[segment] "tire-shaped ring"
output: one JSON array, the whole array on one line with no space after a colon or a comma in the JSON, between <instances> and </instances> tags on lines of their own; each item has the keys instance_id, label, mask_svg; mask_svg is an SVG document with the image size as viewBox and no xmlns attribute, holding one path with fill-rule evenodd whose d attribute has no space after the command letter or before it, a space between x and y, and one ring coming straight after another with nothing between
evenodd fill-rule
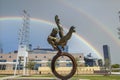
<instances>
[{"instance_id":1,"label":"tire-shaped ring","mask_svg":"<svg viewBox=\"0 0 120 80\"><path fill-rule=\"evenodd\" d=\"M60 53L59 51L58 54L53 57L51 64L52 73L58 78L64 80L66 80L70 78L75 74L77 66L75 59L71 54L63 52ZM55 68L55 64L56 60L61 56L65 56L69 57L72 62L73 65L72 68L71 72L65 76L63 76L57 73L57 72Z\"/></svg>"}]
</instances>

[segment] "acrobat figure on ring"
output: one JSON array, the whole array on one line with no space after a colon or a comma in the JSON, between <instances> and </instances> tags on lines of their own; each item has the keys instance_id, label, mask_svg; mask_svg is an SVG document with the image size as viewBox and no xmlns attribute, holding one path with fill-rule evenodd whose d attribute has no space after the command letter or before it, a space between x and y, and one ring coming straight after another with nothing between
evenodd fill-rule
<instances>
[{"instance_id":1,"label":"acrobat figure on ring","mask_svg":"<svg viewBox=\"0 0 120 80\"><path fill-rule=\"evenodd\" d=\"M47 41L48 39L49 44L51 44L51 45L54 49L59 51L60 53L63 49L64 51L64 45L65 47L68 41L71 37L73 32L75 32L75 27L74 26L70 26L72 27L70 28L68 33L65 35L64 36L63 29L60 24L60 18L59 20L58 15L55 16L55 21L56 23L58 28L53 28L53 29L50 35L49 34ZM59 36L58 38L58 34L59 32ZM60 37L60 38L59 39L59 37ZM61 51L61 49L62 49L62 50Z\"/></svg>"},{"instance_id":2,"label":"acrobat figure on ring","mask_svg":"<svg viewBox=\"0 0 120 80\"><path fill-rule=\"evenodd\" d=\"M74 57L70 54L66 52L61 52L64 51L64 47L65 47L68 41L71 37L73 32L75 32L75 27L71 26L67 34L65 35L64 36L63 29L60 24L60 20L56 14L55 18L55 21L57 25L58 28L53 28L53 29L50 35L49 34L47 41L48 39L49 44L51 44L51 45L54 49L58 51L58 52L53 58L51 62L51 68L53 73L56 77L61 79L62 80L66 80L70 78L75 74L77 65ZM68 57L71 61L73 65L71 70L70 73L65 76L64 76L60 74L56 71L55 63L60 56L64 56ZM59 33L59 38L57 34Z\"/></svg>"}]
</instances>

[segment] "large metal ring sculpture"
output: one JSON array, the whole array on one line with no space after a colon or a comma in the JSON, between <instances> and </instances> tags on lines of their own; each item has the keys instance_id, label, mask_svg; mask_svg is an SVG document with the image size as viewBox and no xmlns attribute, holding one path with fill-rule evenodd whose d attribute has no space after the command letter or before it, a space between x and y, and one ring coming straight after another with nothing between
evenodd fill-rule
<instances>
[{"instance_id":1,"label":"large metal ring sculpture","mask_svg":"<svg viewBox=\"0 0 120 80\"><path fill-rule=\"evenodd\" d=\"M58 52L57 55L54 56L51 63L51 68L54 75L58 78L64 80L66 80L70 78L75 74L77 66L75 59L71 54L64 52ZM64 56L69 57L72 62L73 65L70 73L65 76L60 75L56 70L55 68L55 64L56 60L61 56Z\"/></svg>"}]
</instances>

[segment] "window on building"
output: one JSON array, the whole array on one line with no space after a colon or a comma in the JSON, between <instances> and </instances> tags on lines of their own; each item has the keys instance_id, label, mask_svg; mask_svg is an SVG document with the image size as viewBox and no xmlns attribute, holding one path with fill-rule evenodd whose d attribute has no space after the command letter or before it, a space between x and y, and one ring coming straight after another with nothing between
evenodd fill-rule
<instances>
[{"instance_id":1,"label":"window on building","mask_svg":"<svg viewBox=\"0 0 120 80\"><path fill-rule=\"evenodd\" d=\"M0 65L0 70L6 70L6 65Z\"/></svg>"},{"instance_id":2,"label":"window on building","mask_svg":"<svg viewBox=\"0 0 120 80\"><path fill-rule=\"evenodd\" d=\"M0 62L6 62L8 60L0 60Z\"/></svg>"},{"instance_id":3,"label":"window on building","mask_svg":"<svg viewBox=\"0 0 120 80\"><path fill-rule=\"evenodd\" d=\"M42 61L39 59L37 60L35 61Z\"/></svg>"},{"instance_id":4,"label":"window on building","mask_svg":"<svg viewBox=\"0 0 120 80\"><path fill-rule=\"evenodd\" d=\"M5 62L7 62L7 60L2 60Z\"/></svg>"},{"instance_id":5,"label":"window on building","mask_svg":"<svg viewBox=\"0 0 120 80\"><path fill-rule=\"evenodd\" d=\"M39 67L41 67L41 64L35 64L34 66L34 70L38 70Z\"/></svg>"},{"instance_id":6,"label":"window on building","mask_svg":"<svg viewBox=\"0 0 120 80\"><path fill-rule=\"evenodd\" d=\"M14 63L13 66L13 70L15 70L16 65Z\"/></svg>"},{"instance_id":7,"label":"window on building","mask_svg":"<svg viewBox=\"0 0 120 80\"><path fill-rule=\"evenodd\" d=\"M8 57L11 58L11 56Z\"/></svg>"},{"instance_id":8,"label":"window on building","mask_svg":"<svg viewBox=\"0 0 120 80\"><path fill-rule=\"evenodd\" d=\"M48 61L51 61L51 59L48 59Z\"/></svg>"},{"instance_id":9,"label":"window on building","mask_svg":"<svg viewBox=\"0 0 120 80\"><path fill-rule=\"evenodd\" d=\"M23 65L22 64L18 64L17 66L17 70L23 70ZM13 66L13 70L15 70L16 65L14 63Z\"/></svg>"},{"instance_id":10,"label":"window on building","mask_svg":"<svg viewBox=\"0 0 120 80\"><path fill-rule=\"evenodd\" d=\"M24 48L24 46L21 46L21 48Z\"/></svg>"},{"instance_id":11,"label":"window on building","mask_svg":"<svg viewBox=\"0 0 120 80\"><path fill-rule=\"evenodd\" d=\"M60 66L59 61L61 60L57 59L55 63L56 67L59 67Z\"/></svg>"},{"instance_id":12,"label":"window on building","mask_svg":"<svg viewBox=\"0 0 120 80\"><path fill-rule=\"evenodd\" d=\"M66 65L67 67L71 67L72 65L72 64L71 60L66 60Z\"/></svg>"},{"instance_id":13,"label":"window on building","mask_svg":"<svg viewBox=\"0 0 120 80\"><path fill-rule=\"evenodd\" d=\"M56 67L59 67L61 65L58 63L56 63Z\"/></svg>"},{"instance_id":14,"label":"window on building","mask_svg":"<svg viewBox=\"0 0 120 80\"><path fill-rule=\"evenodd\" d=\"M1 59L3 57L1 56L0 56Z\"/></svg>"},{"instance_id":15,"label":"window on building","mask_svg":"<svg viewBox=\"0 0 120 80\"><path fill-rule=\"evenodd\" d=\"M13 62L16 62L16 60L13 60Z\"/></svg>"},{"instance_id":16,"label":"window on building","mask_svg":"<svg viewBox=\"0 0 120 80\"><path fill-rule=\"evenodd\" d=\"M37 58L37 56L34 57Z\"/></svg>"},{"instance_id":17,"label":"window on building","mask_svg":"<svg viewBox=\"0 0 120 80\"><path fill-rule=\"evenodd\" d=\"M43 57L46 58L46 56Z\"/></svg>"},{"instance_id":18,"label":"window on building","mask_svg":"<svg viewBox=\"0 0 120 80\"><path fill-rule=\"evenodd\" d=\"M72 67L72 63L70 62L66 64L66 67Z\"/></svg>"},{"instance_id":19,"label":"window on building","mask_svg":"<svg viewBox=\"0 0 120 80\"><path fill-rule=\"evenodd\" d=\"M81 56L78 57L81 58Z\"/></svg>"},{"instance_id":20,"label":"window on building","mask_svg":"<svg viewBox=\"0 0 120 80\"><path fill-rule=\"evenodd\" d=\"M70 61L68 62L72 61L68 59L65 61Z\"/></svg>"}]
</instances>

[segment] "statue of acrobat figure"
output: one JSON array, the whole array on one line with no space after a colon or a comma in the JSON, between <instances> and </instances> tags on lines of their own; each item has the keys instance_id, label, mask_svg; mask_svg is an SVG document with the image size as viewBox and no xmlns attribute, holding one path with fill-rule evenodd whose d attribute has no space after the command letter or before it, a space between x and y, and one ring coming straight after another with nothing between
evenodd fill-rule
<instances>
[{"instance_id":1,"label":"statue of acrobat figure","mask_svg":"<svg viewBox=\"0 0 120 80\"><path fill-rule=\"evenodd\" d=\"M56 50L57 50L61 52L62 51L59 46L61 46L62 49L64 50L64 46L66 45L69 39L71 38L73 32L75 32L75 27L73 26L70 27L69 32L65 36L63 32L63 28L61 27L61 25L60 25L60 19L58 18L58 15L55 16L55 22L56 22L58 28L53 28L53 29L50 35L49 35L47 40L48 40L49 44L51 44L51 46ZM58 36L57 34L59 33L59 37ZM60 37L60 38L59 38Z\"/></svg>"}]
</instances>

